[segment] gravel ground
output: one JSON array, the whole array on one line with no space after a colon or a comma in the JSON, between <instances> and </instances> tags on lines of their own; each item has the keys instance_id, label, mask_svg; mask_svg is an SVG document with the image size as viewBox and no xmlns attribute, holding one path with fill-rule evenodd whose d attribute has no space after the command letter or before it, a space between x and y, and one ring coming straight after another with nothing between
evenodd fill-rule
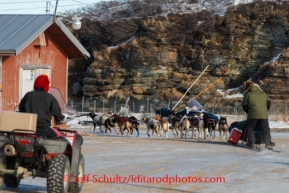
<instances>
[{"instance_id":1,"label":"gravel ground","mask_svg":"<svg viewBox=\"0 0 289 193\"><path fill-rule=\"evenodd\" d=\"M123 192L127 193L140 192L172 193L183 192L286 192L289 187L288 183L289 177L288 169L289 163L288 159L289 151L289 133L273 132L272 137L278 149L285 145L285 149L283 153L279 153L267 150L262 152L258 152L241 147L231 145L224 141L217 139L212 140L194 139L189 138L185 139L174 139L172 133L169 134L169 139L158 138L148 138L145 130L140 130L140 137L136 137L135 131L132 137L118 136L113 132L104 136L98 129L94 136L91 129L78 130L84 137L84 142L82 152L85 159L85 173L89 178L84 184L82 192L99 192L106 193ZM30 177L21 181L21 185L17 188L13 189L5 187L0 191L4 193L13 192L46 192L46 179L39 178L33 179ZM117 176L121 176L120 181L126 181L125 183L117 182L97 182L98 178L105 176L114 181L113 177ZM209 183L203 182L207 176L214 182ZM173 182L173 180L182 180L182 182ZM222 178L223 182L219 182Z\"/></svg>"}]
</instances>

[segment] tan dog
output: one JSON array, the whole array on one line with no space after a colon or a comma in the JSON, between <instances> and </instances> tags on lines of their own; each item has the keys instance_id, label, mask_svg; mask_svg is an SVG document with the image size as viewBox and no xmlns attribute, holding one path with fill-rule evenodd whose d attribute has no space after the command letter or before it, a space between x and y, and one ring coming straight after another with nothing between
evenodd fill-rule
<instances>
[{"instance_id":1,"label":"tan dog","mask_svg":"<svg viewBox=\"0 0 289 193\"><path fill-rule=\"evenodd\" d=\"M182 139L183 137L183 131L185 131L185 137L186 139L188 135L189 137L190 122L189 118L187 116L183 116L181 120L180 127L180 135Z\"/></svg>"},{"instance_id":2,"label":"tan dog","mask_svg":"<svg viewBox=\"0 0 289 193\"><path fill-rule=\"evenodd\" d=\"M147 125L147 133L148 137L150 137L149 132L152 128L152 137L154 134L154 130L157 134L157 138L161 136L162 135L161 131L162 133L161 128L162 130L161 123L159 121L149 116L145 116L143 119L143 120Z\"/></svg>"},{"instance_id":3,"label":"tan dog","mask_svg":"<svg viewBox=\"0 0 289 193\"><path fill-rule=\"evenodd\" d=\"M160 130L164 131L165 135L164 133L164 138L168 138L169 124L167 120L163 119L157 115L155 117L156 121L157 120L161 123L161 127L162 129Z\"/></svg>"}]
</instances>

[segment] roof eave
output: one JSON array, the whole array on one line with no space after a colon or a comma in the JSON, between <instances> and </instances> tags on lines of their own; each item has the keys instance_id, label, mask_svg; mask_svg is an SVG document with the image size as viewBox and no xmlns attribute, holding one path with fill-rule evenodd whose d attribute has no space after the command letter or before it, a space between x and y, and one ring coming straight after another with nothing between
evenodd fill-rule
<instances>
[{"instance_id":1,"label":"roof eave","mask_svg":"<svg viewBox=\"0 0 289 193\"><path fill-rule=\"evenodd\" d=\"M0 50L0 56L16 56L16 51L14 50Z\"/></svg>"},{"instance_id":2,"label":"roof eave","mask_svg":"<svg viewBox=\"0 0 289 193\"><path fill-rule=\"evenodd\" d=\"M67 28L61 21L61 20L57 18L56 17L55 22L63 32L72 42L81 53L82 53L85 59L90 58L90 54L82 45L75 37ZM74 58L72 59L76 59L78 58Z\"/></svg>"}]
</instances>

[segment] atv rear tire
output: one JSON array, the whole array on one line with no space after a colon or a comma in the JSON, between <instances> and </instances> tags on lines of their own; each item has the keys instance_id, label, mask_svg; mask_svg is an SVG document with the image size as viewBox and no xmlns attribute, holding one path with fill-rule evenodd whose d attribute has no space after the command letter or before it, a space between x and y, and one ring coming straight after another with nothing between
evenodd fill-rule
<instances>
[{"instance_id":1,"label":"atv rear tire","mask_svg":"<svg viewBox=\"0 0 289 193\"><path fill-rule=\"evenodd\" d=\"M4 182L6 187L13 188L17 188L19 186L21 179L16 177L15 175L7 174L4 177ZM17 161L15 157L7 157L6 160L6 169L16 169L18 166Z\"/></svg>"},{"instance_id":2,"label":"atv rear tire","mask_svg":"<svg viewBox=\"0 0 289 193\"><path fill-rule=\"evenodd\" d=\"M6 169L6 160L4 155L1 155L0 158L0 169ZM0 192L2 190L4 183L4 176L3 174L0 178Z\"/></svg>"},{"instance_id":3,"label":"atv rear tire","mask_svg":"<svg viewBox=\"0 0 289 193\"><path fill-rule=\"evenodd\" d=\"M13 188L17 188L19 186L21 179L18 178L14 175L12 175L6 174L4 180L6 188L7 187Z\"/></svg>"},{"instance_id":4,"label":"atv rear tire","mask_svg":"<svg viewBox=\"0 0 289 193\"><path fill-rule=\"evenodd\" d=\"M77 179L75 179L75 182L70 182L69 185L69 192L76 193L80 193L81 190L83 186L84 180L89 180L87 179L82 178L84 177L84 171L85 167L84 158L82 154L81 154L79 158Z\"/></svg>"},{"instance_id":5,"label":"atv rear tire","mask_svg":"<svg viewBox=\"0 0 289 193\"><path fill-rule=\"evenodd\" d=\"M69 159L66 155L60 154L51 158L51 159L49 163L47 174L47 192L50 193L65 193L68 191L70 176L70 163Z\"/></svg>"}]
</instances>

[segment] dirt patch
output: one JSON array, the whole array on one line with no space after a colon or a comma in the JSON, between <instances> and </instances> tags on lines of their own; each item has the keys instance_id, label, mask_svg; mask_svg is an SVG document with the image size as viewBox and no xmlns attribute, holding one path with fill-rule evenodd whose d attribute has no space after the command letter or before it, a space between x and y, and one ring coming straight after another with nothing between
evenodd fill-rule
<instances>
[{"instance_id":1,"label":"dirt patch","mask_svg":"<svg viewBox=\"0 0 289 193\"><path fill-rule=\"evenodd\" d=\"M269 171L272 173L280 174L287 173L287 168L283 167L281 168L277 168Z\"/></svg>"}]
</instances>

